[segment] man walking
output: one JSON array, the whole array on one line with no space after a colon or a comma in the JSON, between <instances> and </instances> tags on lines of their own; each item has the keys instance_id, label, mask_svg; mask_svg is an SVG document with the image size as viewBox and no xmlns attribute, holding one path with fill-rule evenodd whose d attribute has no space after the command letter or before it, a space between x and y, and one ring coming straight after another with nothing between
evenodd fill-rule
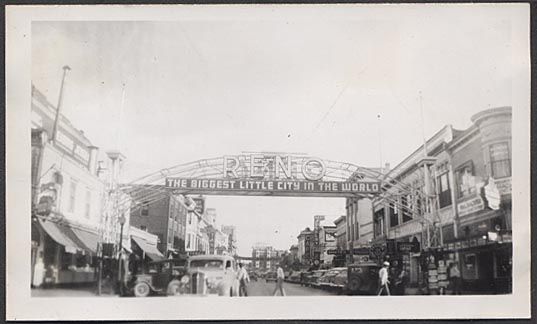
<instances>
[{"instance_id":1,"label":"man walking","mask_svg":"<svg viewBox=\"0 0 537 324\"><path fill-rule=\"evenodd\" d=\"M379 271L379 287L378 296L380 296L384 291L388 295L390 295L388 274L389 262L385 261L383 264L383 266Z\"/></svg>"},{"instance_id":2,"label":"man walking","mask_svg":"<svg viewBox=\"0 0 537 324\"><path fill-rule=\"evenodd\" d=\"M456 263L456 261L455 261L450 264L450 265L448 274L450 283L451 284L452 294L456 295L460 295L461 293L461 276L460 272Z\"/></svg>"},{"instance_id":3,"label":"man walking","mask_svg":"<svg viewBox=\"0 0 537 324\"><path fill-rule=\"evenodd\" d=\"M280 264L277 269L277 279L276 286L274 290L273 294L275 297L279 288L281 295L281 296L285 296L285 293L283 289L283 281L285 277L284 272Z\"/></svg>"},{"instance_id":4,"label":"man walking","mask_svg":"<svg viewBox=\"0 0 537 324\"><path fill-rule=\"evenodd\" d=\"M240 268L238 273L239 287L239 296L248 296L247 291L247 285L250 281L250 279L248 273L242 263L239 263L239 268Z\"/></svg>"}]
</instances>

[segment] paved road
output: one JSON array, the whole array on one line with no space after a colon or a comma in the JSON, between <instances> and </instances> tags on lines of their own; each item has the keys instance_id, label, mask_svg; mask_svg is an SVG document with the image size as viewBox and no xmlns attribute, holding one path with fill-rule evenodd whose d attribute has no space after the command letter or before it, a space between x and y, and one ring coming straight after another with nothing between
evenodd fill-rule
<instances>
[{"instance_id":1,"label":"paved road","mask_svg":"<svg viewBox=\"0 0 537 324\"><path fill-rule=\"evenodd\" d=\"M285 292L287 296L322 296L335 295L333 293L319 289L307 287L304 287L299 284L291 283L284 282L283 286ZM264 279L258 279L258 281L252 281L248 286L248 290L249 296L272 296L275 288L276 284L273 282L266 283ZM280 296L279 291L276 296Z\"/></svg>"}]
</instances>

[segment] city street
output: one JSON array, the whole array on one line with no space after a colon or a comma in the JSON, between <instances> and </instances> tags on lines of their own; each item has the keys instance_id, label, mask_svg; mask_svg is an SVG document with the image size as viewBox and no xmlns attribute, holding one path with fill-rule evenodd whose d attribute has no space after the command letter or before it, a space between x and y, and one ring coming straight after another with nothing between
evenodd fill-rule
<instances>
[{"instance_id":1,"label":"city street","mask_svg":"<svg viewBox=\"0 0 537 324\"><path fill-rule=\"evenodd\" d=\"M336 293L329 292L324 290L301 286L300 284L283 282L285 283L283 285L286 296L324 296L333 295ZM266 283L264 279L260 279L257 281L251 281L248 287L248 292L249 296L272 296L275 288L276 284L273 282ZM278 296L280 296L278 291Z\"/></svg>"}]
</instances>

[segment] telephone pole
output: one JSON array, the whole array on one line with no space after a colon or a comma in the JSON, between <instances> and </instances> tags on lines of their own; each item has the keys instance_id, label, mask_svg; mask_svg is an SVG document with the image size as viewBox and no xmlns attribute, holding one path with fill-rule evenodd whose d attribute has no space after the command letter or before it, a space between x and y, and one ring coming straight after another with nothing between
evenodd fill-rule
<instances>
[{"instance_id":1,"label":"telephone pole","mask_svg":"<svg viewBox=\"0 0 537 324\"><path fill-rule=\"evenodd\" d=\"M56 113L54 122L53 127L52 135L50 141L52 142L56 142L57 133L58 125L61 113L61 108L63 100L63 93L66 75L68 70L69 71L72 69L68 66L66 64L63 68L63 75L60 90L57 107L56 108Z\"/></svg>"}]
</instances>

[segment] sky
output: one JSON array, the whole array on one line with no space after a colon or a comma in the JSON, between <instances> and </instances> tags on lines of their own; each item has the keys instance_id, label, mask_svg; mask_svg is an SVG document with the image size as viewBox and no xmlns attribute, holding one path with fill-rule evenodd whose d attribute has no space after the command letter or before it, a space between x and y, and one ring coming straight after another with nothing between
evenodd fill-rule
<instances>
[{"instance_id":1,"label":"sky","mask_svg":"<svg viewBox=\"0 0 537 324\"><path fill-rule=\"evenodd\" d=\"M69 65L72 70L67 74L62 111L100 150L120 149L127 158L122 175L125 182L176 164L250 151L300 152L326 159L373 167L389 163L394 166L411 153L427 138L448 123L459 129L470 127L472 115L486 108L512 105L512 83L527 72L520 62L519 40L513 38L510 22L499 9L482 12L437 9L433 10L403 10L399 13L371 15L358 10L320 15L285 15L268 19L183 19L167 21L45 21L32 23L32 82L53 104L57 103L63 65ZM240 254L250 254L252 244L261 241L280 249L288 249L302 229L313 224L313 215L328 215L326 224L345 213L343 198L290 198L209 196L206 207L216 208L218 223L236 225Z\"/></svg>"}]
</instances>

